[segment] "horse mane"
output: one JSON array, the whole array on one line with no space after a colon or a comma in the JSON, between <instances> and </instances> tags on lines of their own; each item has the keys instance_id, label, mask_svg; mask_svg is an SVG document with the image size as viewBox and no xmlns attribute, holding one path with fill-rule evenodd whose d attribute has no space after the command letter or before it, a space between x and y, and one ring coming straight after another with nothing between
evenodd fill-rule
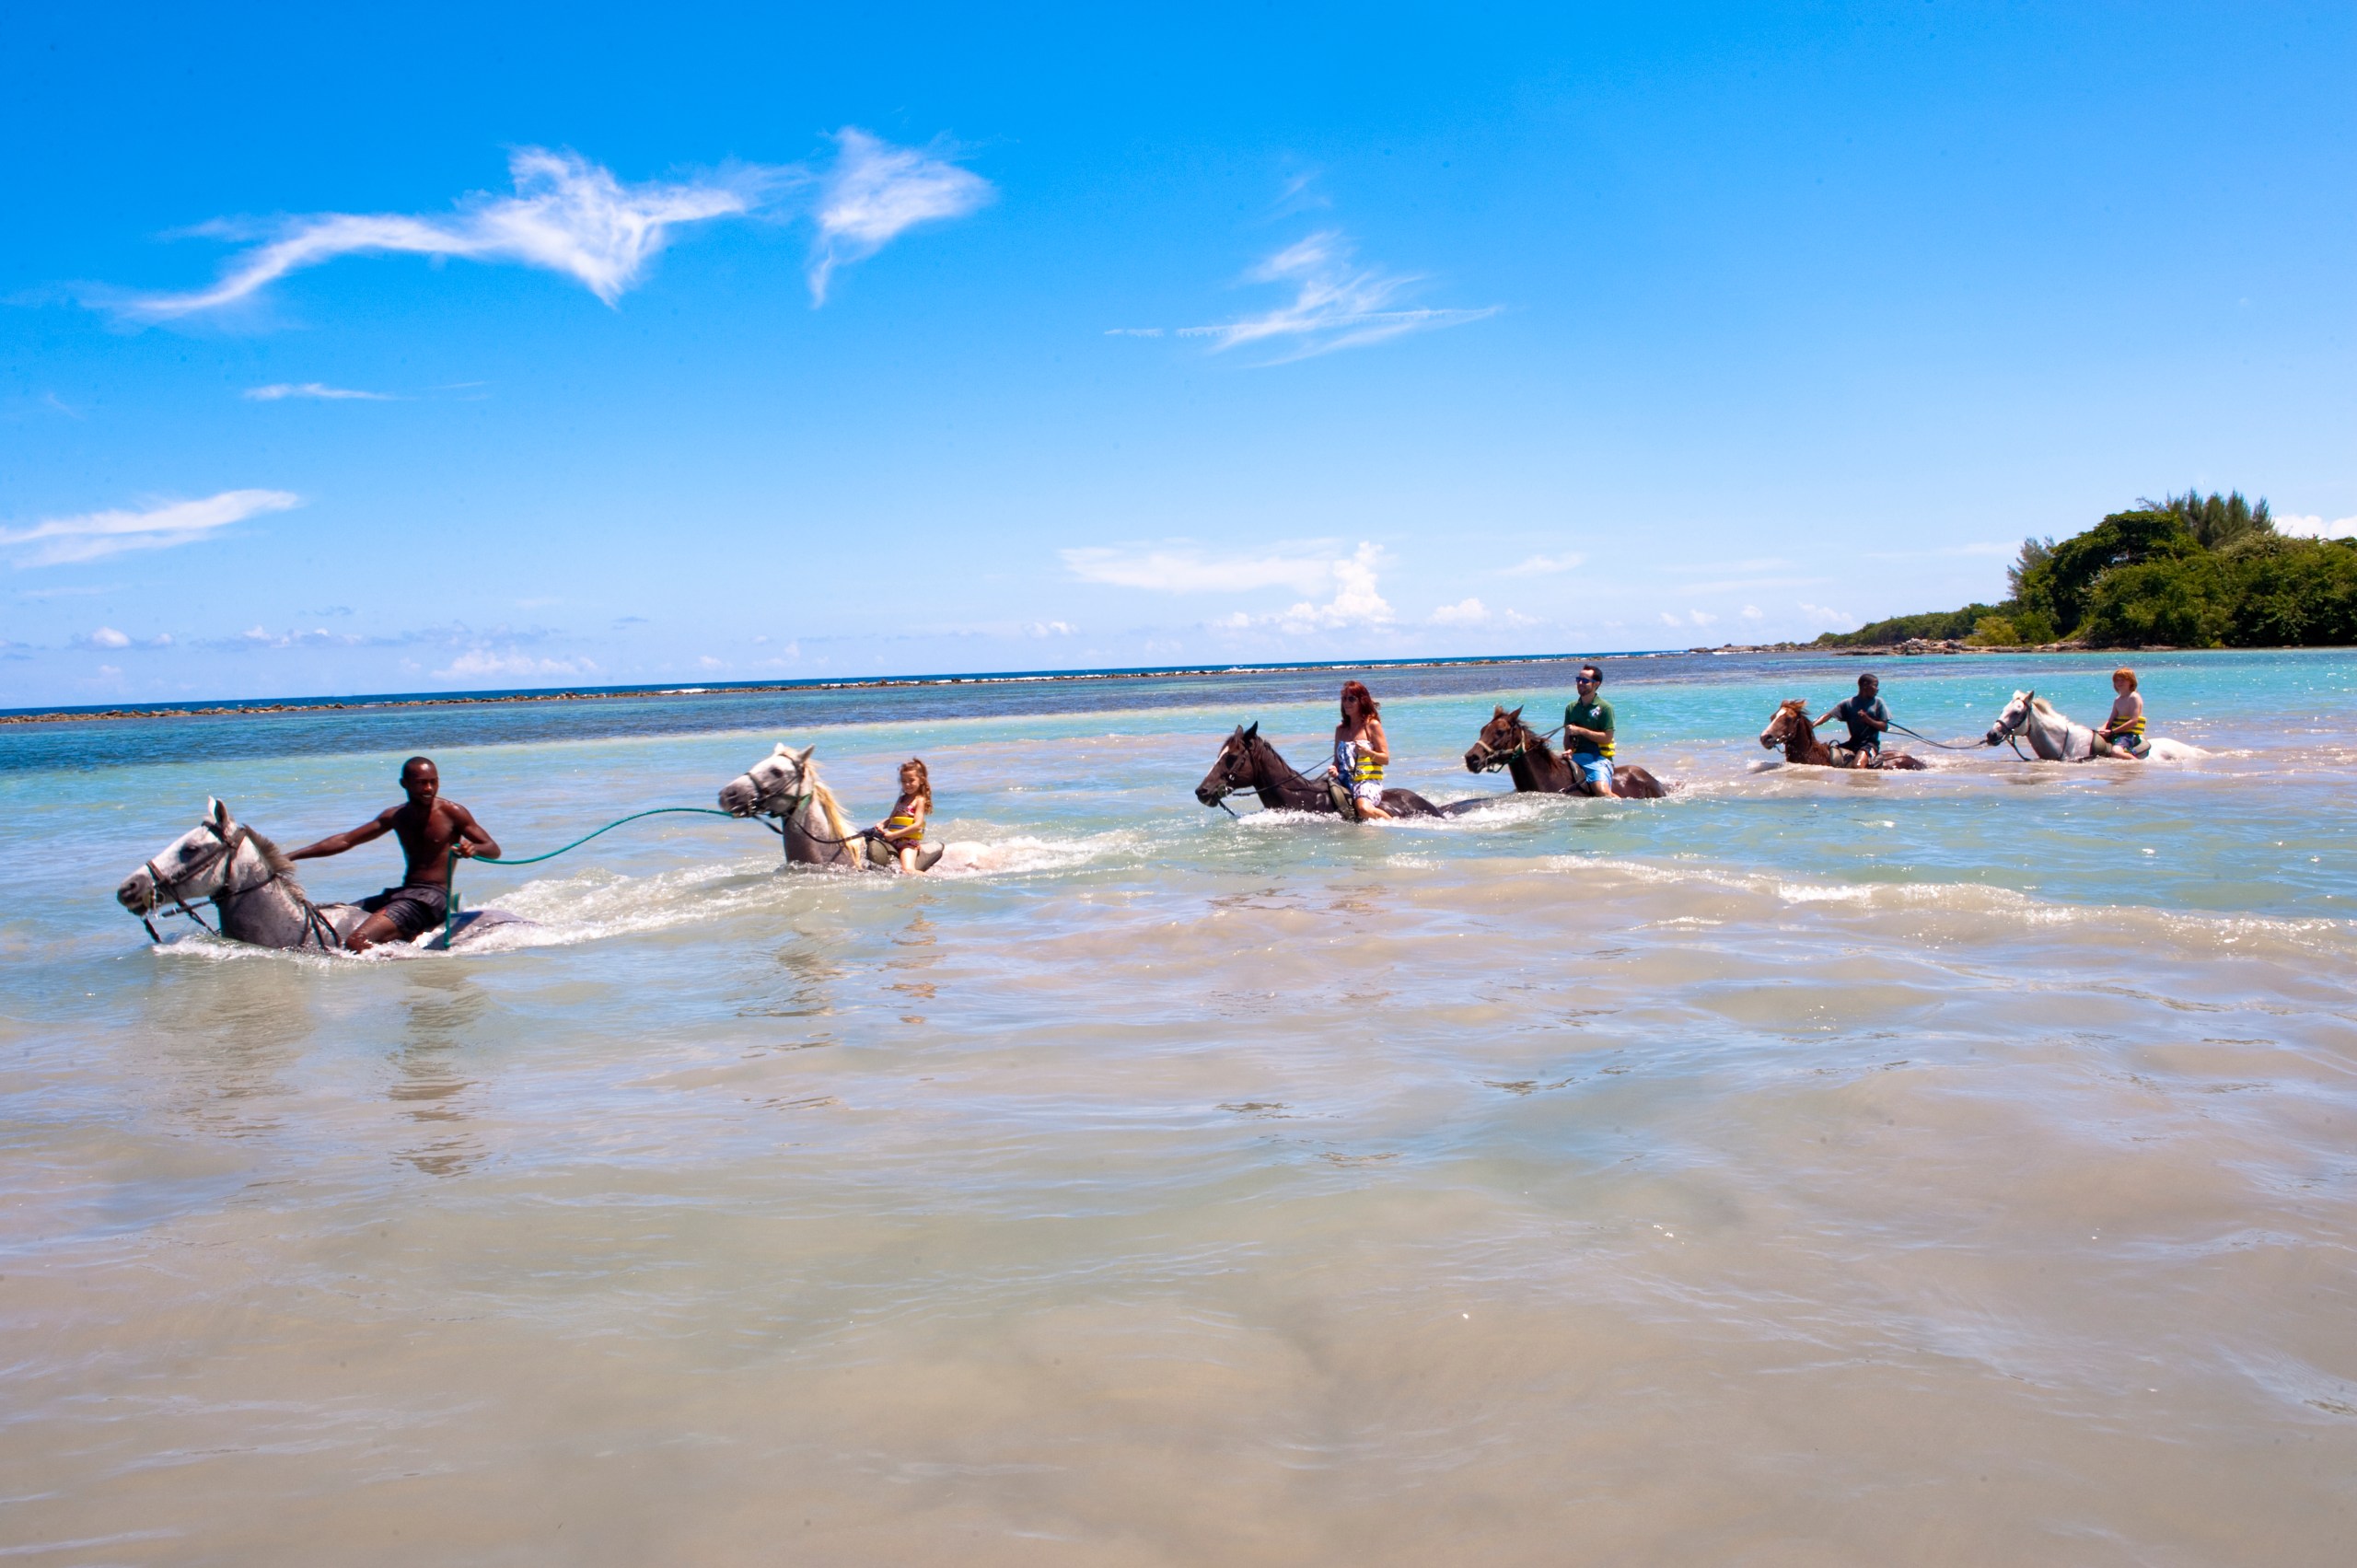
<instances>
[{"instance_id":1,"label":"horse mane","mask_svg":"<svg viewBox=\"0 0 2357 1568\"><path fill-rule=\"evenodd\" d=\"M286 886L301 902L308 905L310 901L296 870L296 864L270 839L248 824L244 829L248 842L259 851L277 880Z\"/></svg>"},{"instance_id":2,"label":"horse mane","mask_svg":"<svg viewBox=\"0 0 2357 1568\"><path fill-rule=\"evenodd\" d=\"M2044 698L2033 693L2028 700L2031 705L2042 714L2052 715L2058 711Z\"/></svg>"},{"instance_id":3,"label":"horse mane","mask_svg":"<svg viewBox=\"0 0 2357 1568\"><path fill-rule=\"evenodd\" d=\"M295 863L268 838L258 830L248 827L247 839L261 852L271 870L283 877L295 877Z\"/></svg>"},{"instance_id":4,"label":"horse mane","mask_svg":"<svg viewBox=\"0 0 2357 1568\"><path fill-rule=\"evenodd\" d=\"M1802 698L1784 699L1780 704L1780 713L1790 711L1805 711L1806 706L1805 699Z\"/></svg>"},{"instance_id":5,"label":"horse mane","mask_svg":"<svg viewBox=\"0 0 2357 1568\"><path fill-rule=\"evenodd\" d=\"M803 782L817 807L823 811L832 837L839 842L848 842L853 836L845 822L841 805L830 787L819 779L814 761L805 764Z\"/></svg>"}]
</instances>

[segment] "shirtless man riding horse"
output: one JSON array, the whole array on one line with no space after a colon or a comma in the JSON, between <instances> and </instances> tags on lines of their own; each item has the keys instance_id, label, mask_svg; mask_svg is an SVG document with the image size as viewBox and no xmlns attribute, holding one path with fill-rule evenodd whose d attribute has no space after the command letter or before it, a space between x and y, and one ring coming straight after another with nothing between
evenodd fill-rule
<instances>
[{"instance_id":1,"label":"shirtless man riding horse","mask_svg":"<svg viewBox=\"0 0 2357 1568\"><path fill-rule=\"evenodd\" d=\"M419 755L405 761L399 777L407 799L361 826L289 853L289 860L331 857L391 832L398 836L406 862L402 884L360 901L368 917L346 937L347 949L357 954L388 940L409 940L446 920L448 908L450 857L499 859L501 848L463 806L439 797L438 772L433 761Z\"/></svg>"}]
</instances>

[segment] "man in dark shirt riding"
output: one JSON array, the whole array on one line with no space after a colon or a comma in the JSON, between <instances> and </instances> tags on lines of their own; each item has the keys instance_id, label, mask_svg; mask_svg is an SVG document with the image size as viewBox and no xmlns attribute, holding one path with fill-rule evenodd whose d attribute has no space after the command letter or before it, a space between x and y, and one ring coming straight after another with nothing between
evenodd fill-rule
<instances>
[{"instance_id":1,"label":"man in dark shirt riding","mask_svg":"<svg viewBox=\"0 0 2357 1568\"><path fill-rule=\"evenodd\" d=\"M1869 765L1880 752L1882 733L1890 727L1890 718L1878 695L1878 676L1869 673L1859 676L1857 695L1842 702L1813 722L1815 726L1821 726L1838 717L1847 723L1848 741L1837 744L1833 749L1851 753L1850 766Z\"/></svg>"},{"instance_id":2,"label":"man in dark shirt riding","mask_svg":"<svg viewBox=\"0 0 2357 1568\"><path fill-rule=\"evenodd\" d=\"M291 852L290 860L333 856L393 831L407 861L402 884L360 902L368 916L346 939L346 947L355 954L389 939L410 940L445 920L448 906L450 855L499 859L500 847L465 807L439 796L438 769L422 755L406 761L399 776L407 797L405 804L387 809L368 823Z\"/></svg>"}]
</instances>

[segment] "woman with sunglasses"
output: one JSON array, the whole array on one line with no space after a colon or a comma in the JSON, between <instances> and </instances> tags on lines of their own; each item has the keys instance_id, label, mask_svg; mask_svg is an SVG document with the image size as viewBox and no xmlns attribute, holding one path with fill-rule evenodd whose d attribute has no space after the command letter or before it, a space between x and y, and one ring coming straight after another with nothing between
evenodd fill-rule
<instances>
[{"instance_id":1,"label":"woman with sunglasses","mask_svg":"<svg viewBox=\"0 0 2357 1568\"><path fill-rule=\"evenodd\" d=\"M1334 730L1334 753L1329 774L1348 796L1361 820L1390 820L1391 813L1383 805L1383 775L1390 757L1377 703L1365 685L1351 679L1341 689L1341 721Z\"/></svg>"}]
</instances>

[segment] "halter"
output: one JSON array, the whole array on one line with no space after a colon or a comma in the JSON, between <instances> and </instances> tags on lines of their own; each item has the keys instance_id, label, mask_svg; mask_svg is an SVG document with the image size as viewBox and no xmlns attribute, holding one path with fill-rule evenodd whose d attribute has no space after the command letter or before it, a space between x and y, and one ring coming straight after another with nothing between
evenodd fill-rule
<instances>
[{"instance_id":1,"label":"halter","mask_svg":"<svg viewBox=\"0 0 2357 1568\"><path fill-rule=\"evenodd\" d=\"M2009 726L2002 719L1991 726L1992 732L2003 735L2017 759L2027 761L2038 760L2022 754L2018 737L2021 730L2026 726L2035 709L2035 691L2024 694L2021 717Z\"/></svg>"},{"instance_id":2,"label":"halter","mask_svg":"<svg viewBox=\"0 0 2357 1568\"><path fill-rule=\"evenodd\" d=\"M816 789L807 789L800 793L780 796L763 796L757 797L751 819L784 840L787 837L785 828L763 819L776 815L780 822L790 825L795 814L806 810L816 798ZM801 831L804 837L813 842L847 847L853 844L865 842L870 835L865 831L849 837L840 838L814 831L807 821ZM773 800L784 800L784 811L764 810Z\"/></svg>"},{"instance_id":3,"label":"halter","mask_svg":"<svg viewBox=\"0 0 2357 1568\"><path fill-rule=\"evenodd\" d=\"M1515 723L1515 739L1516 743L1511 751L1495 749L1478 738L1472 749L1485 752L1484 758L1477 766L1481 772L1494 772L1508 766L1513 761L1527 757L1533 743L1543 743L1560 733L1563 726L1560 726L1546 732L1537 732L1517 719Z\"/></svg>"},{"instance_id":4,"label":"halter","mask_svg":"<svg viewBox=\"0 0 2357 1568\"><path fill-rule=\"evenodd\" d=\"M1262 747L1267 756L1313 792L1322 791L1325 787L1323 782L1311 778L1286 761L1266 742L1262 740ZM1260 788L1259 784L1242 785L1223 780L1221 789L1210 804L1227 811L1233 817L1237 816L1225 802L1225 796L1240 787Z\"/></svg>"},{"instance_id":5,"label":"halter","mask_svg":"<svg viewBox=\"0 0 2357 1568\"><path fill-rule=\"evenodd\" d=\"M206 923L199 911L188 902L180 889L182 885L226 861L234 862L235 855L252 839L252 829L240 823L233 833L226 834L209 816L200 825L217 841L211 852L174 878L163 876L152 858L142 863L158 894L169 898L179 912L212 935L221 935L219 927ZM238 888L229 885L230 866L224 866L222 885L208 897L219 916L225 916L228 902L268 887L284 875L282 869L272 865L263 879ZM304 912L307 933L317 937L325 951L336 947L333 927L319 909L298 889L294 895ZM151 919L144 914L139 917L155 945L162 940Z\"/></svg>"}]
</instances>

